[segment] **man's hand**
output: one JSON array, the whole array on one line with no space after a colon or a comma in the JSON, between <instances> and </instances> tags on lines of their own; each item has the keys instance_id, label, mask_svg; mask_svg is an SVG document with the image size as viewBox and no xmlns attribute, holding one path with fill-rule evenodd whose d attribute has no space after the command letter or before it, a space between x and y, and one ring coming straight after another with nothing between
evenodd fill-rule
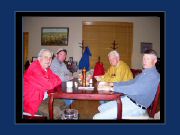
<instances>
[{"instance_id":1,"label":"man's hand","mask_svg":"<svg viewBox=\"0 0 180 135\"><path fill-rule=\"evenodd\" d=\"M98 90L112 91L113 91L113 86L112 88L113 84L112 83L104 82L99 82L97 89Z\"/></svg>"}]
</instances>

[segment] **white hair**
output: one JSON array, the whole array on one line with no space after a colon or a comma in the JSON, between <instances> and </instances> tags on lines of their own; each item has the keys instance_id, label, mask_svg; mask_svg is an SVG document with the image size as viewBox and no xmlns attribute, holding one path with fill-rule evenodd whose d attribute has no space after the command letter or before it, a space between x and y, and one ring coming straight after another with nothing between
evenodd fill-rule
<instances>
[{"instance_id":1,"label":"white hair","mask_svg":"<svg viewBox=\"0 0 180 135\"><path fill-rule=\"evenodd\" d=\"M41 56L42 58L42 54L47 51L51 53L51 58L53 55L53 53L48 49L41 49L38 54L38 60Z\"/></svg>"},{"instance_id":2,"label":"white hair","mask_svg":"<svg viewBox=\"0 0 180 135\"><path fill-rule=\"evenodd\" d=\"M120 54L116 51L114 50L108 53L108 57L112 56L115 57L120 58Z\"/></svg>"}]
</instances>

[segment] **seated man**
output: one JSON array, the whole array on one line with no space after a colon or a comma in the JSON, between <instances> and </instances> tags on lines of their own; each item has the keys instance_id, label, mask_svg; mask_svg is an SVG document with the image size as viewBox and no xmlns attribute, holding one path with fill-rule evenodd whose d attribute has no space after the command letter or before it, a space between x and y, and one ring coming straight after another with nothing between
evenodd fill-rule
<instances>
[{"instance_id":1,"label":"seated man","mask_svg":"<svg viewBox=\"0 0 180 135\"><path fill-rule=\"evenodd\" d=\"M128 81L134 78L133 77L133 76L131 71L129 67L126 63L121 60L120 59L119 53L116 51L111 51L108 55L109 63L110 61L111 66L105 74L105 75L100 78L100 80L98 77L98 81L105 82L117 82Z\"/></svg>"},{"instance_id":2,"label":"seated man","mask_svg":"<svg viewBox=\"0 0 180 135\"><path fill-rule=\"evenodd\" d=\"M116 51L111 51L110 53L109 51L108 57L109 61L111 65L111 66L105 74L106 75L99 77L101 78L97 78L97 81L104 82L121 82L128 81L132 79L133 79L133 75L129 67L126 63L121 60L120 61L120 56L118 52ZM101 104L106 102L108 101L100 101Z\"/></svg>"},{"instance_id":3,"label":"seated man","mask_svg":"<svg viewBox=\"0 0 180 135\"><path fill-rule=\"evenodd\" d=\"M62 82L65 82L73 79L72 74L67 68L65 63L64 62L66 59L67 55L67 51L65 49L61 48L60 47L57 51L55 56L53 60L52 59L52 63L50 67L53 72L61 78Z\"/></svg>"},{"instance_id":4,"label":"seated man","mask_svg":"<svg viewBox=\"0 0 180 135\"><path fill-rule=\"evenodd\" d=\"M160 81L160 76L156 69L155 65L157 61L157 56L155 51L153 50L148 50L144 52L143 59L143 66L144 70L141 74L137 75L135 79L125 82L115 82L114 85L114 91L118 92L123 93L126 95L122 97L121 96L122 106L122 117L123 119L127 119L130 117L135 117L142 116L146 113L146 109L151 105L155 97L156 91L157 93L157 88ZM116 101L110 101L110 102L103 104L98 107L99 113L94 116L93 119L116 119L117 117L117 105Z\"/></svg>"},{"instance_id":5,"label":"seated man","mask_svg":"<svg viewBox=\"0 0 180 135\"><path fill-rule=\"evenodd\" d=\"M50 68L49 69L52 59L52 54L49 50L45 49L41 49L38 55L38 60L34 61L29 67L26 71L24 75L24 112L28 113L32 115L39 114L43 114L46 116L48 116L48 105L47 100L45 101L43 101L45 93L49 90L53 89L56 87L60 86L62 82L60 78L51 71ZM57 105L59 106L54 107L54 112L57 112L53 115L57 118L57 117L60 118L60 114L62 110L60 108L60 104ZM47 107L45 114L44 113L41 109L42 107L41 108L42 105Z\"/></svg>"},{"instance_id":6,"label":"seated man","mask_svg":"<svg viewBox=\"0 0 180 135\"><path fill-rule=\"evenodd\" d=\"M59 48L56 53L55 57L52 61L52 63L50 67L53 72L64 82L68 81L73 79L72 74L67 68L65 63L63 62L66 60L67 52L65 49L61 48ZM69 106L72 102L72 100L65 100L66 105Z\"/></svg>"}]
</instances>

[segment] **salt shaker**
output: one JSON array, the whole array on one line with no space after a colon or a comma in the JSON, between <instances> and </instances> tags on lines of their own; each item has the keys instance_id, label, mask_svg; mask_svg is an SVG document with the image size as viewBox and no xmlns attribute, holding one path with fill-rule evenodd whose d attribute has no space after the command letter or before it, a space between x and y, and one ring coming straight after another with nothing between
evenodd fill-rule
<instances>
[{"instance_id":1,"label":"salt shaker","mask_svg":"<svg viewBox=\"0 0 180 135\"><path fill-rule=\"evenodd\" d=\"M93 81L94 80L90 79L89 84L90 87L92 87L93 83Z\"/></svg>"}]
</instances>

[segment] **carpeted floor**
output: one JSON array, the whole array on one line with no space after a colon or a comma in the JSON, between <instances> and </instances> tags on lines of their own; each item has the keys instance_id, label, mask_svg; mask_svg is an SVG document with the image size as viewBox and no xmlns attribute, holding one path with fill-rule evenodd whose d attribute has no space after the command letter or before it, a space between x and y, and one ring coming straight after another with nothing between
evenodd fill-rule
<instances>
[{"instance_id":1,"label":"carpeted floor","mask_svg":"<svg viewBox=\"0 0 180 135\"><path fill-rule=\"evenodd\" d=\"M99 105L99 101L95 101L81 100L77 100L73 102L71 106L72 109L77 109L80 115L80 119L82 119L86 120L91 119L91 121L93 117L97 112L98 114L98 109L97 109L100 104Z\"/></svg>"}]
</instances>

